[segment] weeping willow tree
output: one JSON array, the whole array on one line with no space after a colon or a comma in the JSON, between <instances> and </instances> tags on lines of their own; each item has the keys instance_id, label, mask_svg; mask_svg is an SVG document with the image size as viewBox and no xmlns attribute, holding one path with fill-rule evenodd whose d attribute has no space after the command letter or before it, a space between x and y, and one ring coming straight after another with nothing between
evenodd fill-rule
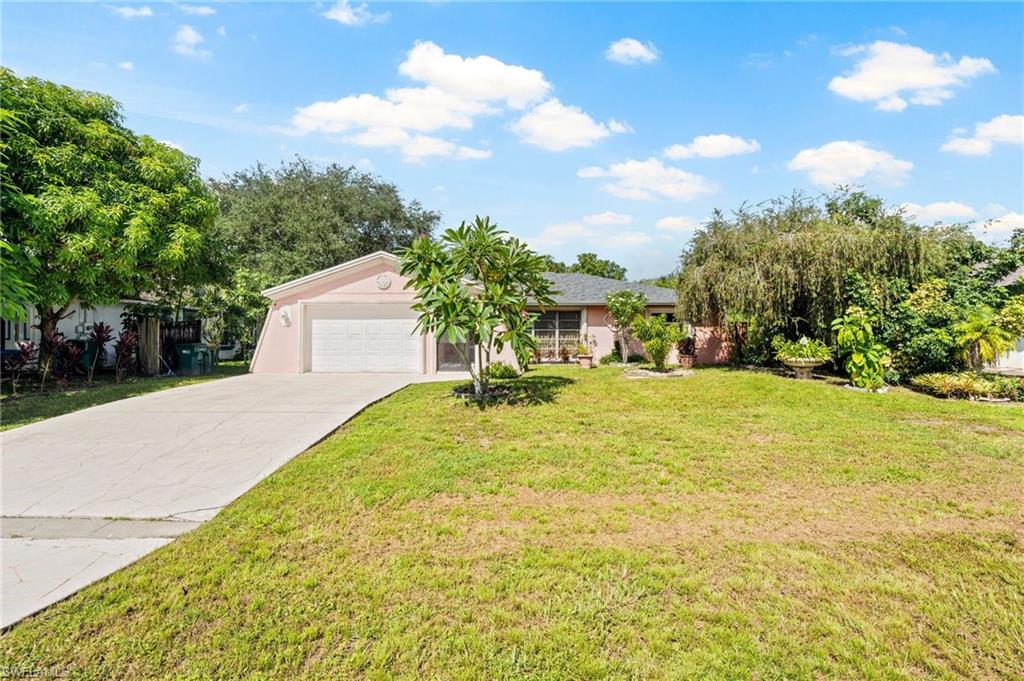
<instances>
[{"instance_id":1,"label":"weeping willow tree","mask_svg":"<svg viewBox=\"0 0 1024 681\"><path fill-rule=\"evenodd\" d=\"M957 247L970 238L963 229L924 228L908 223L899 210L887 210L880 199L844 190L817 202L799 194L769 202L752 210L744 205L730 219L717 210L710 221L696 235L683 255L679 284L679 315L698 323L719 324L739 320L755 324L763 330L824 339L830 336L830 323L845 310L844 283L852 271L877 287L912 287L944 269Z\"/></svg>"}]
</instances>

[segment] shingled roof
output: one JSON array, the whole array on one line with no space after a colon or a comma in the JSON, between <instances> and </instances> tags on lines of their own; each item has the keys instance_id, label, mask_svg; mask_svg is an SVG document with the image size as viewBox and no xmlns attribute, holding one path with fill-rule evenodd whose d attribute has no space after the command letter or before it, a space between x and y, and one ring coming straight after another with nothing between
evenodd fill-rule
<instances>
[{"instance_id":1,"label":"shingled roof","mask_svg":"<svg viewBox=\"0 0 1024 681\"><path fill-rule=\"evenodd\" d=\"M1005 287L1014 284L1024 278L1024 266L1021 266L998 281L997 280L996 285Z\"/></svg>"},{"instance_id":2,"label":"shingled roof","mask_svg":"<svg viewBox=\"0 0 1024 681\"><path fill-rule=\"evenodd\" d=\"M555 293L552 297L558 305L605 305L607 294L614 291L627 290L643 293L647 297L649 304L664 305L675 305L677 301L676 291L672 289L578 273L544 273L545 277L552 282Z\"/></svg>"}]
</instances>

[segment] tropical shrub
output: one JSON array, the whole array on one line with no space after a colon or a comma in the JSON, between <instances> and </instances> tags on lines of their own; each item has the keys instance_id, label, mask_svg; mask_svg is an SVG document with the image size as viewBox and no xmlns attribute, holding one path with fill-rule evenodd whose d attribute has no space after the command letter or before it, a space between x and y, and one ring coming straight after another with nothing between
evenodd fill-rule
<instances>
[{"instance_id":1,"label":"tropical shrub","mask_svg":"<svg viewBox=\"0 0 1024 681\"><path fill-rule=\"evenodd\" d=\"M967 366L976 371L981 370L985 364L993 362L1002 354L1013 348L1015 338L998 324L995 312L990 308L985 307L974 310L966 320L955 325L956 343Z\"/></svg>"},{"instance_id":2,"label":"tropical shrub","mask_svg":"<svg viewBox=\"0 0 1024 681\"><path fill-rule=\"evenodd\" d=\"M88 338L95 348L92 362L88 369L88 381L92 383L95 370L97 366L103 367L107 353L106 344L113 339L113 330L111 326L103 322L98 322L92 325Z\"/></svg>"},{"instance_id":3,"label":"tropical shrub","mask_svg":"<svg viewBox=\"0 0 1024 681\"><path fill-rule=\"evenodd\" d=\"M997 325L1009 333L1013 338L1018 339L1024 337L1024 294L1018 294L1008 299L998 313L996 321Z\"/></svg>"},{"instance_id":4,"label":"tropical shrub","mask_svg":"<svg viewBox=\"0 0 1024 681\"><path fill-rule=\"evenodd\" d=\"M17 392L20 379L24 373L36 360L38 356L38 349L34 342L29 342L19 341L17 345L18 352L8 357L4 362L3 373L10 378L11 384L12 396L17 396Z\"/></svg>"},{"instance_id":5,"label":"tropical shrub","mask_svg":"<svg viewBox=\"0 0 1024 681\"><path fill-rule=\"evenodd\" d=\"M647 318L639 317L633 322L633 330L637 337L643 344L645 350L650 357L655 366L656 370L661 371L665 370L665 361L671 349L679 340L682 333L678 324L667 322L664 316L652 316Z\"/></svg>"},{"instance_id":6,"label":"tropical shrub","mask_svg":"<svg viewBox=\"0 0 1024 681\"><path fill-rule=\"evenodd\" d=\"M999 398L1017 400L1024 400L1024 380L998 376L986 376L973 372L961 372L957 373L936 373L922 374L911 379L910 385L917 390L940 397L966 399L989 398Z\"/></svg>"},{"instance_id":7,"label":"tropical shrub","mask_svg":"<svg viewBox=\"0 0 1024 681\"><path fill-rule=\"evenodd\" d=\"M119 383L126 377L137 373L137 363L138 332L126 328L119 335L115 343L115 380Z\"/></svg>"},{"instance_id":8,"label":"tropical shrub","mask_svg":"<svg viewBox=\"0 0 1024 681\"><path fill-rule=\"evenodd\" d=\"M696 337L686 328L680 326L680 337L676 344L677 352L678 356L691 355L696 355Z\"/></svg>"},{"instance_id":9,"label":"tropical shrub","mask_svg":"<svg viewBox=\"0 0 1024 681\"><path fill-rule=\"evenodd\" d=\"M619 348L615 347L611 352L603 356L598 360L601 365L619 364L623 363ZM635 353L631 353L628 358L628 363L631 364L641 363L647 360L643 355Z\"/></svg>"},{"instance_id":10,"label":"tropical shrub","mask_svg":"<svg viewBox=\"0 0 1024 681\"><path fill-rule=\"evenodd\" d=\"M488 374L491 379L509 379L518 377L519 373L518 369L510 364L500 361L495 361L490 364L488 368Z\"/></svg>"},{"instance_id":11,"label":"tropical shrub","mask_svg":"<svg viewBox=\"0 0 1024 681\"><path fill-rule=\"evenodd\" d=\"M787 340L781 336L777 336L773 341L776 358L781 361L788 360L810 360L825 363L832 359L832 353L828 346L821 341L809 339L805 336L797 340Z\"/></svg>"},{"instance_id":12,"label":"tropical shrub","mask_svg":"<svg viewBox=\"0 0 1024 681\"><path fill-rule=\"evenodd\" d=\"M840 356L844 358L844 367L855 387L871 390L880 388L884 385L885 369L889 362L889 351L884 345L876 341L871 323L862 309L856 308L849 308L844 315L834 320L831 327L837 336L837 345Z\"/></svg>"}]
</instances>

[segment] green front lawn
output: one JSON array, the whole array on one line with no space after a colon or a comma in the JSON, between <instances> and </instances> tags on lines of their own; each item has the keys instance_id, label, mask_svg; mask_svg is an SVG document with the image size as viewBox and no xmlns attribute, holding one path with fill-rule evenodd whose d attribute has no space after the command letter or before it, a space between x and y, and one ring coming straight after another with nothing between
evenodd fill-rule
<instances>
[{"instance_id":1,"label":"green front lawn","mask_svg":"<svg viewBox=\"0 0 1024 681\"><path fill-rule=\"evenodd\" d=\"M65 390L59 390L51 378L44 392L34 391L30 381L23 380L17 397L11 397L7 384L0 405L0 431L22 426L49 418L110 402L170 388L243 374L247 372L248 364L243 362L223 362L218 364L212 373L204 376L157 377L132 378L117 384L111 374L99 375L91 386L83 380L77 380Z\"/></svg>"},{"instance_id":2,"label":"green front lawn","mask_svg":"<svg viewBox=\"0 0 1024 681\"><path fill-rule=\"evenodd\" d=\"M94 586L14 627L0 642L4 667L61 667L82 678L568 678L786 678L1021 677L1024 665L1024 411L1020 406L948 402L900 390L879 396L759 373L707 369L682 379L626 380L618 368L537 370L522 381L525 404L478 410L449 397L450 384L417 384L370 408L342 430L284 467L201 528Z\"/></svg>"}]
</instances>

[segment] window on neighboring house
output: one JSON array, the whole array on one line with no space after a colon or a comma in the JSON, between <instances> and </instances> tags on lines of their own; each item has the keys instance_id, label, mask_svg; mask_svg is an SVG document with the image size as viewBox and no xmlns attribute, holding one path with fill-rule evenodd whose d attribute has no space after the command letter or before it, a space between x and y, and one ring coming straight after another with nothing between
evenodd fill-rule
<instances>
[{"instance_id":1,"label":"window on neighboring house","mask_svg":"<svg viewBox=\"0 0 1024 681\"><path fill-rule=\"evenodd\" d=\"M10 341L26 340L29 335L29 328L27 322L18 322L7 320L3 320L3 341Z\"/></svg>"},{"instance_id":2,"label":"window on neighboring house","mask_svg":"<svg viewBox=\"0 0 1024 681\"><path fill-rule=\"evenodd\" d=\"M658 312L654 312L651 316L663 317L667 323L673 323L676 321L676 317L674 313Z\"/></svg>"},{"instance_id":3,"label":"window on neighboring house","mask_svg":"<svg viewBox=\"0 0 1024 681\"><path fill-rule=\"evenodd\" d=\"M534 321L533 336L538 340L540 359L544 361L552 361L559 360L562 354L561 350L565 348L570 355L574 355L580 341L581 311L551 311L543 313Z\"/></svg>"}]
</instances>

